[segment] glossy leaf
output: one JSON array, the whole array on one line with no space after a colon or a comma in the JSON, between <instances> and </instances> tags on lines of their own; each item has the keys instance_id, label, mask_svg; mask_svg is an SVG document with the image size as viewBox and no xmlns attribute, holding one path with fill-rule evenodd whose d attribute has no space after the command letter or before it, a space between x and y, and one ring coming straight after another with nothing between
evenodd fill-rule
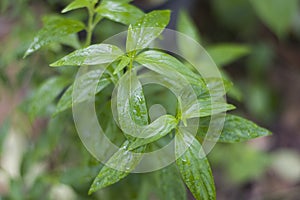
<instances>
[{"instance_id":1,"label":"glossy leaf","mask_svg":"<svg viewBox=\"0 0 300 200\"><path fill-rule=\"evenodd\" d=\"M49 104L59 95L64 88L68 85L69 81L63 77L53 77L44 82L36 92L33 99L30 104L29 109L30 118L33 119L39 114L46 109Z\"/></svg>"},{"instance_id":2,"label":"glossy leaf","mask_svg":"<svg viewBox=\"0 0 300 200\"><path fill-rule=\"evenodd\" d=\"M212 102L210 98L206 98L208 99L202 99L198 100L191 105L186 106L183 108L183 112L182 114L183 118L187 119L189 118L204 117L220 113L235 109L235 106L226 103L221 101L217 102L219 101Z\"/></svg>"},{"instance_id":3,"label":"glossy leaf","mask_svg":"<svg viewBox=\"0 0 300 200\"><path fill-rule=\"evenodd\" d=\"M56 17L49 17L44 20L44 26L37 34L34 38L33 42L31 43L24 56L25 57L44 46L49 44L53 42L59 42L65 37L71 34L76 33L84 29L85 27L83 23L79 21L55 16Z\"/></svg>"},{"instance_id":4,"label":"glossy leaf","mask_svg":"<svg viewBox=\"0 0 300 200\"><path fill-rule=\"evenodd\" d=\"M67 7L62 10L62 13L65 13L70 11L73 10L86 7L87 8L92 8L92 6L98 1L96 0L76 0L72 2L67 6Z\"/></svg>"},{"instance_id":5,"label":"glossy leaf","mask_svg":"<svg viewBox=\"0 0 300 200\"><path fill-rule=\"evenodd\" d=\"M297 15L298 10L299 2L298 0L284 0L286 1L278 0L250 0L250 1L259 17L260 17L262 21L280 37L285 36L288 31L292 23L293 17Z\"/></svg>"},{"instance_id":6,"label":"glossy leaf","mask_svg":"<svg viewBox=\"0 0 300 200\"><path fill-rule=\"evenodd\" d=\"M162 116L150 124L148 126L148 115L145 100L142 89L142 86L139 82L134 72L124 75L119 84L117 105L118 111L119 121L121 128L125 134L131 134L130 139L131 137L132 142L129 146L129 150L142 146L157 140L169 133L173 129L177 126L177 120L173 116L167 115ZM132 134L138 137L139 138L132 138Z\"/></svg>"},{"instance_id":7,"label":"glossy leaf","mask_svg":"<svg viewBox=\"0 0 300 200\"><path fill-rule=\"evenodd\" d=\"M74 51L74 52L51 64L50 66L55 67L59 66L72 65L80 66L81 65L94 65L107 63L111 63L119 58L124 53L117 47L112 45L106 44L95 44L97 45L92 45L86 48Z\"/></svg>"},{"instance_id":8,"label":"glossy leaf","mask_svg":"<svg viewBox=\"0 0 300 200\"><path fill-rule=\"evenodd\" d=\"M241 142L247 141L258 137L267 136L271 134L269 131L263 128L248 120L238 116L232 115L227 114L222 132L218 140L218 142L232 143ZM204 138L207 132L208 126L209 126L210 118L201 118L200 121L200 125L198 130L198 134L199 136ZM207 139L210 139L214 141L218 138L213 136L208 136Z\"/></svg>"},{"instance_id":9,"label":"glossy leaf","mask_svg":"<svg viewBox=\"0 0 300 200\"><path fill-rule=\"evenodd\" d=\"M162 169L157 172L157 183L160 193L160 198L158 199L175 200L186 200L187 198L187 194L185 185L178 172L178 170L174 164L171 164L171 165Z\"/></svg>"},{"instance_id":10,"label":"glossy leaf","mask_svg":"<svg viewBox=\"0 0 300 200\"><path fill-rule=\"evenodd\" d=\"M223 96L231 89L233 85L232 82L231 82L226 79L218 78L214 78L214 77L212 78L206 78L205 81L205 87L203 88L200 87L196 85L197 86L192 85L197 94L199 99L214 98L214 100Z\"/></svg>"},{"instance_id":11,"label":"glossy leaf","mask_svg":"<svg viewBox=\"0 0 300 200\"><path fill-rule=\"evenodd\" d=\"M137 135L140 134L144 127L144 126L148 124L148 114L145 97L142 90L142 86L136 76L136 72L132 71L132 72L129 71L120 79L118 87L117 100L117 107L119 123L121 128L125 134Z\"/></svg>"},{"instance_id":12,"label":"glossy leaf","mask_svg":"<svg viewBox=\"0 0 300 200\"><path fill-rule=\"evenodd\" d=\"M146 14L133 25L129 27L127 38L126 47L126 51L128 52L140 50L145 48L159 36L167 25L168 25L170 18L170 11L168 10L162 10L158 11L153 11L147 14Z\"/></svg>"},{"instance_id":13,"label":"glossy leaf","mask_svg":"<svg viewBox=\"0 0 300 200\"><path fill-rule=\"evenodd\" d=\"M106 187L115 183L127 176L139 163L143 155L144 154L134 154L130 151L126 150L129 142L127 140L118 151L108 160L106 165L101 169L98 175L95 179L89 191L89 195L96 191L102 188ZM136 153L140 153L144 151L145 147L141 147L141 148L135 150Z\"/></svg>"},{"instance_id":14,"label":"glossy leaf","mask_svg":"<svg viewBox=\"0 0 300 200\"><path fill-rule=\"evenodd\" d=\"M108 186L117 182L128 175L139 163L140 159L141 159L146 148L146 146L143 146L134 150L133 152L141 154L131 154L133 153L127 149L130 143L128 140L122 146L108 161L108 165L103 167L98 175L94 181L89 191L89 195L90 194L101 188ZM145 99L141 101L135 101L131 103L131 108L135 109L144 110L142 114L137 114L137 112L133 112L132 118L135 123L139 124L144 125L148 123L148 117L146 104ZM131 79L133 87L137 87L138 90L133 90L139 94L142 99L144 99L143 92L140 83L136 77L135 73L126 73L120 81L120 85L131 85L127 78ZM122 92L124 90L125 94L131 93L130 88L121 88ZM112 165L114 168L107 167ZM123 79L124 83L121 82ZM121 118L123 117L121 114ZM125 103L125 101L122 102Z\"/></svg>"},{"instance_id":15,"label":"glossy leaf","mask_svg":"<svg viewBox=\"0 0 300 200\"><path fill-rule=\"evenodd\" d=\"M107 78L101 78L98 83L98 88L97 86L96 91L92 90L95 89L89 85L91 82L98 81L99 77L102 72L102 70L95 70L89 72L81 77L80 78L78 85L80 88L77 90L81 92L81 94L78 94L77 98L73 99L73 101L72 102L73 85L72 85L68 88L60 99L57 105L56 110L54 114L55 115L68 109L72 107L74 103L79 103L89 99L92 96L98 93L110 84L111 81Z\"/></svg>"},{"instance_id":16,"label":"glossy leaf","mask_svg":"<svg viewBox=\"0 0 300 200\"><path fill-rule=\"evenodd\" d=\"M130 62L130 58L126 56L123 56L120 61L113 73L114 74L116 74L125 68Z\"/></svg>"},{"instance_id":17,"label":"glossy leaf","mask_svg":"<svg viewBox=\"0 0 300 200\"><path fill-rule=\"evenodd\" d=\"M199 99L209 99L213 98L214 102L216 99L223 98L224 94L232 87L232 83L225 80L221 80L218 78L207 78L206 81L206 85L202 82L188 83L190 87L194 90L194 95ZM178 73L174 73L174 70L171 70L166 67L165 68L161 68L159 69L162 74L159 74L154 72L150 72L144 73L139 76L142 80L148 82L152 80L156 80L163 84L166 87L173 90L182 91L180 90L184 89L186 93L187 91L185 87L188 87L185 82L180 82L182 81L182 77L178 77ZM186 104L187 102L186 103L185 101L185 105L189 105L193 103L195 99L191 99L190 104Z\"/></svg>"},{"instance_id":18,"label":"glossy leaf","mask_svg":"<svg viewBox=\"0 0 300 200\"><path fill-rule=\"evenodd\" d=\"M176 127L178 122L176 118L170 115L165 115L160 117L146 127L142 131L139 135L139 138L136 138L129 146L129 150L135 149L136 148L153 142L158 140L164 136L168 134Z\"/></svg>"},{"instance_id":19,"label":"glossy leaf","mask_svg":"<svg viewBox=\"0 0 300 200\"><path fill-rule=\"evenodd\" d=\"M131 94L129 101L130 115L134 122L141 126L143 125L147 125L148 123L148 112L147 108L146 101L141 84L137 78L136 74L133 72L131 75L131 77L129 82L131 89L134 83L137 87L136 90L132 91L128 90Z\"/></svg>"},{"instance_id":20,"label":"glossy leaf","mask_svg":"<svg viewBox=\"0 0 300 200\"><path fill-rule=\"evenodd\" d=\"M188 187L193 195L197 200L216 200L216 194L215 189L214 182L211 169L209 163L207 159L200 143L188 132L183 129L179 129L176 134L175 139L175 147L176 155L179 156L178 153L183 152L185 148L187 148L185 152L178 159L177 157L176 163L179 168L179 170L185 183Z\"/></svg>"},{"instance_id":21,"label":"glossy leaf","mask_svg":"<svg viewBox=\"0 0 300 200\"><path fill-rule=\"evenodd\" d=\"M250 53L250 48L244 45L234 44L217 44L219 45L215 45L207 47L206 49L209 54L218 67L226 65Z\"/></svg>"},{"instance_id":22,"label":"glossy leaf","mask_svg":"<svg viewBox=\"0 0 300 200\"><path fill-rule=\"evenodd\" d=\"M143 52L136 57L135 61L136 61L151 70L163 75L168 76L170 75L170 71L174 71L175 70L185 76L189 81L189 82L194 84L203 86L204 88L204 84L200 76L191 71L191 70L178 60L172 56L163 52L158 51L154 50L151 50Z\"/></svg>"},{"instance_id":23,"label":"glossy leaf","mask_svg":"<svg viewBox=\"0 0 300 200\"><path fill-rule=\"evenodd\" d=\"M126 3L122 3L114 1L105 1L100 4L100 5L96 10L96 11L99 15L108 19L128 25L130 24L134 24L137 20L137 19L141 18L144 14L141 10L134 6Z\"/></svg>"}]
</instances>

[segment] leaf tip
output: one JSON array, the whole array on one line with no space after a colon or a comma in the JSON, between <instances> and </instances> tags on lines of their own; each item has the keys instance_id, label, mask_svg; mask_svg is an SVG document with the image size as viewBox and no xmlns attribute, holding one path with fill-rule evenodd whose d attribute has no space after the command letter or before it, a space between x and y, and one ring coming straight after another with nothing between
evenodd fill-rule
<instances>
[{"instance_id":1,"label":"leaf tip","mask_svg":"<svg viewBox=\"0 0 300 200\"><path fill-rule=\"evenodd\" d=\"M49 65L51 67L56 67L60 66L58 62L54 62Z\"/></svg>"},{"instance_id":2,"label":"leaf tip","mask_svg":"<svg viewBox=\"0 0 300 200\"><path fill-rule=\"evenodd\" d=\"M91 195L95 192L93 188L91 187L88 192L88 195Z\"/></svg>"},{"instance_id":3,"label":"leaf tip","mask_svg":"<svg viewBox=\"0 0 300 200\"><path fill-rule=\"evenodd\" d=\"M94 193L98 190L102 188L100 187L99 186L99 182L97 181L97 177L92 184L88 192L88 195L92 195Z\"/></svg>"},{"instance_id":4,"label":"leaf tip","mask_svg":"<svg viewBox=\"0 0 300 200\"><path fill-rule=\"evenodd\" d=\"M265 136L270 136L274 134L270 131L266 129L266 133Z\"/></svg>"},{"instance_id":5,"label":"leaf tip","mask_svg":"<svg viewBox=\"0 0 300 200\"><path fill-rule=\"evenodd\" d=\"M24 59L29 55L32 53L31 49L29 49L24 53L23 58Z\"/></svg>"},{"instance_id":6,"label":"leaf tip","mask_svg":"<svg viewBox=\"0 0 300 200\"><path fill-rule=\"evenodd\" d=\"M69 11L68 7L64 8L62 11L61 9L61 13L65 13Z\"/></svg>"}]
</instances>

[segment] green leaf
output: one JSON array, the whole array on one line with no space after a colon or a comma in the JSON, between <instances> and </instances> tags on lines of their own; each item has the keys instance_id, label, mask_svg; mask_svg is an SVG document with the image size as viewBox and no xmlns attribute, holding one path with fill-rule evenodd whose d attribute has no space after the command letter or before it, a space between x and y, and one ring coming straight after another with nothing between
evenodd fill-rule
<instances>
[{"instance_id":1,"label":"green leaf","mask_svg":"<svg viewBox=\"0 0 300 200\"><path fill-rule=\"evenodd\" d=\"M141 10L134 6L126 3L122 3L113 1L105 1L100 4L100 5L96 10L97 13L101 16L111 20L114 21L122 23L126 25L133 24L137 21L137 19L141 18L144 14Z\"/></svg>"},{"instance_id":2,"label":"green leaf","mask_svg":"<svg viewBox=\"0 0 300 200\"><path fill-rule=\"evenodd\" d=\"M65 37L62 37L59 41L59 43L72 47L75 49L77 49L81 48L81 45L79 40L77 34L71 34Z\"/></svg>"},{"instance_id":3,"label":"green leaf","mask_svg":"<svg viewBox=\"0 0 300 200\"><path fill-rule=\"evenodd\" d=\"M126 141L118 151L109 159L107 164L101 170L99 174L94 181L89 191L89 195L97 190L113 184L117 182L128 175L139 163L141 159L146 148L146 145L136 149L132 152L139 153L140 154L133 154L127 149L131 142ZM128 86L131 84L133 88L138 90L132 90L139 94L140 100L131 102L130 106L127 106L132 110L137 109L143 112L133 112L132 118L135 123L143 125L148 123L148 117L146 104L141 85L138 80L135 73L133 71L130 75L130 73L125 74L121 80L120 78L120 85L119 87L124 85L129 87L122 88L117 90L123 91L126 95L124 96L128 97L128 93L132 93L131 87ZM124 116L119 114L121 118ZM124 103L127 101L123 101L123 105ZM112 166L113 168L107 167Z\"/></svg>"},{"instance_id":4,"label":"green leaf","mask_svg":"<svg viewBox=\"0 0 300 200\"><path fill-rule=\"evenodd\" d=\"M242 142L250 140L258 137L267 136L271 134L268 130L265 129L260 127L254 123L248 120L238 116L232 115L227 114L222 132L218 140L218 142L230 143ZM198 130L198 134L199 136L204 138L207 132L208 126L209 126L210 118L201 118L200 121L200 125ZM207 139L214 141L217 139L217 136L212 136L214 135L208 136L207 134Z\"/></svg>"},{"instance_id":5,"label":"green leaf","mask_svg":"<svg viewBox=\"0 0 300 200\"><path fill-rule=\"evenodd\" d=\"M187 199L187 195L186 188L175 165L171 163L171 165L158 171L157 174L157 185L159 189L160 198L158 199L173 200L185 200Z\"/></svg>"},{"instance_id":6,"label":"green leaf","mask_svg":"<svg viewBox=\"0 0 300 200\"><path fill-rule=\"evenodd\" d=\"M142 86L138 79L137 80L136 74L132 74L131 77L130 83L136 82L133 84L136 84L138 88L134 91L130 91L131 93L130 99L129 100L130 116L132 117L133 121L139 125L147 125L148 123L148 112L145 97L143 91ZM132 88L132 83L131 86Z\"/></svg>"},{"instance_id":7,"label":"green leaf","mask_svg":"<svg viewBox=\"0 0 300 200\"><path fill-rule=\"evenodd\" d=\"M226 92L227 91L232 87L232 83L228 81L224 80L220 80L219 78L208 78L204 81L206 81L206 86L203 82L193 83L188 83L192 88L194 91L194 95L199 99L208 99L213 98L214 101L219 98L223 97ZM154 72L147 72L140 75L139 76L142 80L148 82L152 80L156 80L163 84L165 87L170 89L179 91L183 89L185 90L185 93L188 92L185 88L185 87L189 87L185 83L181 83L182 79L181 78L183 77L176 77L179 75L175 73L173 69L168 69L167 66L163 68L160 68L162 74ZM195 99L191 99L188 104L186 101L184 105L191 105L193 104Z\"/></svg>"},{"instance_id":8,"label":"green leaf","mask_svg":"<svg viewBox=\"0 0 300 200\"><path fill-rule=\"evenodd\" d=\"M209 163L207 159L200 143L188 132L184 129L179 129L175 137L175 152L177 157L176 163L178 167L184 181L190 190L194 197L198 200L216 200L216 194L215 189L214 182L211 169ZM179 152L184 152L183 155L179 156ZM186 150L184 153L185 148Z\"/></svg>"},{"instance_id":9,"label":"green leaf","mask_svg":"<svg viewBox=\"0 0 300 200\"><path fill-rule=\"evenodd\" d=\"M192 19L187 12L188 11L183 10L181 11L180 11L178 20L177 29L180 32L187 35L192 38L196 41L200 43L201 41L198 29L197 29L196 25L193 21ZM188 46L187 44L186 46Z\"/></svg>"},{"instance_id":10,"label":"green leaf","mask_svg":"<svg viewBox=\"0 0 300 200\"><path fill-rule=\"evenodd\" d=\"M72 97L73 89L74 85L71 85L66 91L60 99L57 105L55 113L53 114L54 116L61 112L62 112L72 107L74 103L79 103L89 99L92 95L93 96L98 93L110 84L112 82L108 79L110 78L103 77L99 80L98 85L95 92L93 86L90 86L90 83L93 82L98 81L99 77L102 72L102 70L95 70L87 73L80 77L78 81L79 81L78 86L79 86L78 91L82 92L72 101Z\"/></svg>"},{"instance_id":11,"label":"green leaf","mask_svg":"<svg viewBox=\"0 0 300 200\"><path fill-rule=\"evenodd\" d=\"M215 45L207 47L206 49L209 54L218 67L226 65L250 53L250 48L244 45L234 44L217 44L219 45Z\"/></svg>"},{"instance_id":12,"label":"green leaf","mask_svg":"<svg viewBox=\"0 0 300 200\"><path fill-rule=\"evenodd\" d=\"M206 84L204 88L202 88L196 85L195 87L193 84L193 88L194 88L199 99L211 98L213 97L215 101L217 98L217 97L219 98L223 96L232 88L233 84L233 83L228 80L225 79L212 77L213 78L206 78L205 81Z\"/></svg>"},{"instance_id":13,"label":"green leaf","mask_svg":"<svg viewBox=\"0 0 300 200\"><path fill-rule=\"evenodd\" d=\"M30 104L29 109L30 118L33 119L39 114L46 109L49 104L54 100L69 83L69 80L63 77L54 77L47 80L39 87L32 100Z\"/></svg>"},{"instance_id":14,"label":"green leaf","mask_svg":"<svg viewBox=\"0 0 300 200\"><path fill-rule=\"evenodd\" d=\"M135 60L136 61L144 66L149 69L158 73L166 76L170 76L170 73L175 70L186 77L190 83L192 83L196 85L200 85L204 87L204 84L200 76L196 74L187 67L181 62L177 59L170 55L166 53L154 50L151 50L143 52L136 57Z\"/></svg>"},{"instance_id":15,"label":"green leaf","mask_svg":"<svg viewBox=\"0 0 300 200\"><path fill-rule=\"evenodd\" d=\"M46 18L45 18L44 22L44 26L37 34L34 38L33 42L31 43L24 56L25 57L44 46L49 44L53 42L59 42L65 37L71 34L77 33L85 28L85 26L82 22L65 18L54 16Z\"/></svg>"},{"instance_id":16,"label":"green leaf","mask_svg":"<svg viewBox=\"0 0 300 200\"><path fill-rule=\"evenodd\" d=\"M121 71L122 70L129 64L131 59L129 57L125 56L123 56L120 61L118 65L114 71L113 73L114 75Z\"/></svg>"},{"instance_id":17,"label":"green leaf","mask_svg":"<svg viewBox=\"0 0 300 200\"><path fill-rule=\"evenodd\" d=\"M128 3L134 1L132 0L102 0L102 2L109 2L107 1L112 2L124 3Z\"/></svg>"},{"instance_id":18,"label":"green leaf","mask_svg":"<svg viewBox=\"0 0 300 200\"><path fill-rule=\"evenodd\" d=\"M117 98L117 102L118 120L121 128L125 134L130 134L130 133L135 135L141 133L144 126L148 124L148 113L147 109L146 102L142 89L142 85L141 84L136 76L136 71L129 71L119 80Z\"/></svg>"},{"instance_id":19,"label":"green leaf","mask_svg":"<svg viewBox=\"0 0 300 200\"><path fill-rule=\"evenodd\" d=\"M286 35L292 23L293 17L297 15L298 9L298 0L284 0L286 1L278 0L250 0L251 3L255 10L257 14L265 24L269 26L269 28L275 32L279 37L282 37Z\"/></svg>"},{"instance_id":20,"label":"green leaf","mask_svg":"<svg viewBox=\"0 0 300 200\"><path fill-rule=\"evenodd\" d=\"M178 46L180 51L184 57L184 58L188 58L192 60L196 60L199 55L199 51L197 47L194 43L195 41L199 43L201 43L201 39L199 35L199 33L196 26L193 22L193 21L190 17L186 11L181 11L179 14L177 25L177 31L189 37L184 37L181 35L178 36L177 39Z\"/></svg>"},{"instance_id":21,"label":"green leaf","mask_svg":"<svg viewBox=\"0 0 300 200\"><path fill-rule=\"evenodd\" d=\"M219 103L218 101L212 102L213 101L209 98L204 98L206 99L202 99L198 100L191 105L185 106L183 109L182 115L184 119L200 117L204 117L220 113L235 109L235 106L226 103L221 101Z\"/></svg>"},{"instance_id":22,"label":"green leaf","mask_svg":"<svg viewBox=\"0 0 300 200\"><path fill-rule=\"evenodd\" d=\"M96 2L97 4L97 0L76 0L72 2L67 6L67 7L62 10L62 13L65 13L70 11L73 10L86 7L90 9L91 7L92 9L93 5L95 5Z\"/></svg>"},{"instance_id":23,"label":"green leaf","mask_svg":"<svg viewBox=\"0 0 300 200\"><path fill-rule=\"evenodd\" d=\"M150 124L143 129L139 135L139 138L136 138L129 146L129 150L135 149L136 148L153 142L158 140L168 134L176 127L178 122L176 118L170 115L165 115L160 117Z\"/></svg>"},{"instance_id":24,"label":"green leaf","mask_svg":"<svg viewBox=\"0 0 300 200\"><path fill-rule=\"evenodd\" d=\"M123 55L123 52L117 47L113 45L105 44L95 44L97 45L92 45L86 48L78 50L75 51L52 64L50 66L54 67L68 65L74 65L78 66L83 65L94 65L107 63L111 63L116 60L121 56Z\"/></svg>"},{"instance_id":25,"label":"green leaf","mask_svg":"<svg viewBox=\"0 0 300 200\"><path fill-rule=\"evenodd\" d=\"M143 152L145 148L146 147L142 147L140 148L135 150L135 153L141 153L139 154L134 154L130 151L126 150L129 143L127 140L118 151L108 160L106 164L100 171L98 175L95 179L89 191L89 195L96 191L102 188L106 187L115 183L127 176L139 163L143 155L141 152Z\"/></svg>"},{"instance_id":26,"label":"green leaf","mask_svg":"<svg viewBox=\"0 0 300 200\"><path fill-rule=\"evenodd\" d=\"M167 115L162 116L150 124L148 126L148 116L145 98L142 90L142 86L138 80L134 72L128 72L120 79L117 97L117 105L119 121L121 127L125 134L129 134L138 136L138 138L132 138L132 136L127 136L132 142L129 146L129 150L142 146L157 140L169 133L173 129L177 126L177 120L173 116Z\"/></svg>"},{"instance_id":27,"label":"green leaf","mask_svg":"<svg viewBox=\"0 0 300 200\"><path fill-rule=\"evenodd\" d=\"M159 11L153 11L147 14L146 14L133 25L129 27L127 38L126 47L126 51L128 52L140 50L145 48L154 40L161 34L164 29L168 24L170 19L170 11L168 10L161 10Z\"/></svg>"}]
</instances>

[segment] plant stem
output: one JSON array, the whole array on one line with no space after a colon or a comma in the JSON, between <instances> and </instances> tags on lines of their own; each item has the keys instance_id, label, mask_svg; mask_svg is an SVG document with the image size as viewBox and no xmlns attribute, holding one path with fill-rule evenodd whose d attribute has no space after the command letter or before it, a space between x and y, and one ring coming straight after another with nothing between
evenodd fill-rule
<instances>
[{"instance_id":1,"label":"plant stem","mask_svg":"<svg viewBox=\"0 0 300 200\"><path fill-rule=\"evenodd\" d=\"M131 52L130 52L128 56L129 56L130 60L129 66L129 70L131 70L133 66L134 56L135 58L136 52L137 51L133 51Z\"/></svg>"},{"instance_id":2,"label":"plant stem","mask_svg":"<svg viewBox=\"0 0 300 200\"><path fill-rule=\"evenodd\" d=\"M88 16L89 14L88 20L88 24L86 30L87 34L85 46L87 47L88 46L91 44L92 36L93 28L94 28L93 24L93 20L94 12L90 9L88 9Z\"/></svg>"}]
</instances>

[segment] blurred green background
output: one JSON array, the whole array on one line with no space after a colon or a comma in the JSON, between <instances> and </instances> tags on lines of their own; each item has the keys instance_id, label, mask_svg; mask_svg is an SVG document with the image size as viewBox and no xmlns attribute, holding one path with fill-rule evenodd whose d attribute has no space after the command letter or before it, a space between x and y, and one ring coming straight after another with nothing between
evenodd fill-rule
<instances>
[{"instance_id":1,"label":"blurred green background","mask_svg":"<svg viewBox=\"0 0 300 200\"><path fill-rule=\"evenodd\" d=\"M217 199L224 200L258 200L262 199L273 200L298 200L300 195L300 45L300 2L295 0L149 0L137 0L132 2L146 11L157 9L172 9L172 20L170 26L194 37L205 47L225 75L233 81L236 87L229 92L228 101L238 106L236 112L273 131L273 136L258 139L245 143L230 145L218 144L209 155L217 187ZM151 174L133 175L110 187L88 197L87 191L93 178L100 168L96 160L91 157L80 141L73 126L71 112L49 119L47 113L51 113L55 107L51 105L37 120L30 121L27 113L29 102L39 85L47 78L63 70L67 70L71 75L73 69L52 69L47 65L71 50L59 44L53 44L26 59L22 59L24 53L35 34L42 25L42 16L59 12L71 1L67 0L0 0L0 161L0 199L147 199L148 193L155 200L156 180ZM126 29L123 25L104 20L96 30L94 42L100 42L113 34ZM85 19L86 13L81 10L66 14L77 19ZM144 177L144 181L140 182L140 177Z\"/></svg>"}]
</instances>

